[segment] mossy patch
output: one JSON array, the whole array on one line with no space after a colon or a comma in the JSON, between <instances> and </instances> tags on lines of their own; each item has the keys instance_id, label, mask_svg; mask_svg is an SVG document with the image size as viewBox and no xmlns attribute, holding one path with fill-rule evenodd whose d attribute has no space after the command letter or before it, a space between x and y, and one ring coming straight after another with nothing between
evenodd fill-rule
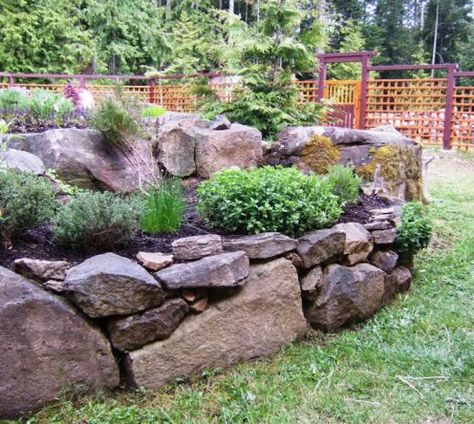
<instances>
[{"instance_id":1,"label":"mossy patch","mask_svg":"<svg viewBox=\"0 0 474 424\"><path fill-rule=\"evenodd\" d=\"M390 189L404 180L406 184L405 196L407 200L423 200L422 169L421 156L414 150L418 147L394 146L381 146L383 147L371 149L372 161L355 169L355 172L366 181L373 181L376 166L380 164L380 175L387 184Z\"/></svg>"},{"instance_id":2,"label":"mossy patch","mask_svg":"<svg viewBox=\"0 0 474 424\"><path fill-rule=\"evenodd\" d=\"M334 146L330 138L322 136L315 136L306 142L300 156L303 164L317 174L325 174L331 165L338 163L340 156L340 152L338 148Z\"/></svg>"}]
</instances>

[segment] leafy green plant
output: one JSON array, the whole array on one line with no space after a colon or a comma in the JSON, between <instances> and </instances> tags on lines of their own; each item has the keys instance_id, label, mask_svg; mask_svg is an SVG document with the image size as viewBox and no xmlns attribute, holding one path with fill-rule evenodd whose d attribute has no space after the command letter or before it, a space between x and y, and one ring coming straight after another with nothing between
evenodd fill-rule
<instances>
[{"instance_id":1,"label":"leafy green plant","mask_svg":"<svg viewBox=\"0 0 474 424\"><path fill-rule=\"evenodd\" d=\"M12 110L20 107L22 101L25 96L21 91L13 89L8 89L0 91L0 110Z\"/></svg>"},{"instance_id":2,"label":"leafy green plant","mask_svg":"<svg viewBox=\"0 0 474 424\"><path fill-rule=\"evenodd\" d=\"M178 179L161 183L159 186L150 188L147 194L144 214L142 222L142 230L147 233L155 234L162 233L169 233L177 231L181 226L183 219L183 215L185 207L185 203L183 195L183 189Z\"/></svg>"},{"instance_id":3,"label":"leafy green plant","mask_svg":"<svg viewBox=\"0 0 474 424\"><path fill-rule=\"evenodd\" d=\"M84 191L79 193L74 197L59 211L54 221L53 230L55 243L61 246L81 250L103 250L126 245L130 243L139 227L139 222L142 211L140 203L132 198L128 199L109 192L100 192Z\"/></svg>"},{"instance_id":4,"label":"leafy green plant","mask_svg":"<svg viewBox=\"0 0 474 424\"><path fill-rule=\"evenodd\" d=\"M331 224L339 217L342 212L340 200L331 192L331 187L324 178L313 175L305 175L295 168L267 167L248 170L225 170L215 174L211 179L202 183L197 190L199 202L198 210L203 219L212 227L231 232L237 233L256 234L269 231L276 231L293 236L297 236L307 231L325 227Z\"/></svg>"},{"instance_id":5,"label":"leafy green plant","mask_svg":"<svg viewBox=\"0 0 474 424\"><path fill-rule=\"evenodd\" d=\"M40 225L52 218L56 210L57 204L54 198L55 192L49 182L44 178L10 169L0 168L0 213L1 217L0 226L0 232L3 237L8 239L17 237L23 230Z\"/></svg>"},{"instance_id":6,"label":"leafy green plant","mask_svg":"<svg viewBox=\"0 0 474 424\"><path fill-rule=\"evenodd\" d=\"M74 112L74 106L72 102L62 95L46 90L32 90L29 96L25 96L24 104L26 107L35 117L44 119L51 118L62 118L65 116Z\"/></svg>"},{"instance_id":7,"label":"leafy green plant","mask_svg":"<svg viewBox=\"0 0 474 424\"><path fill-rule=\"evenodd\" d=\"M355 174L352 168L337 164L330 166L326 179L333 193L340 198L343 203L356 203L359 197L360 186L362 181L360 177Z\"/></svg>"},{"instance_id":8,"label":"leafy green plant","mask_svg":"<svg viewBox=\"0 0 474 424\"><path fill-rule=\"evenodd\" d=\"M428 246L432 233L432 223L425 206L418 202L411 202L404 205L401 218L401 223L397 230L396 245L399 251L411 254L415 254L422 249Z\"/></svg>"},{"instance_id":9,"label":"leafy green plant","mask_svg":"<svg viewBox=\"0 0 474 424\"><path fill-rule=\"evenodd\" d=\"M110 97L104 100L92 113L90 120L91 126L101 132L104 136L106 141L112 146L122 148L126 146L129 138L136 135L139 131L139 125L136 119L124 105L123 103Z\"/></svg>"},{"instance_id":10,"label":"leafy green plant","mask_svg":"<svg viewBox=\"0 0 474 424\"><path fill-rule=\"evenodd\" d=\"M165 114L167 110L163 107L158 105L151 105L146 107L142 110L141 116L144 118L157 118Z\"/></svg>"}]
</instances>

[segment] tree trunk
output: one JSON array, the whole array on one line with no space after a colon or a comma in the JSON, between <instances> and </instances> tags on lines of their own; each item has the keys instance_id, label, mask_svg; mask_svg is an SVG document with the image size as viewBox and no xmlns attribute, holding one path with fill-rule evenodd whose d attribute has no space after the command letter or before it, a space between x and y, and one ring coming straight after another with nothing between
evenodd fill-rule
<instances>
[{"instance_id":1,"label":"tree trunk","mask_svg":"<svg viewBox=\"0 0 474 424\"><path fill-rule=\"evenodd\" d=\"M230 13L234 14L235 12L235 7L234 2L235 4L234 0L229 0L229 13Z\"/></svg>"}]
</instances>

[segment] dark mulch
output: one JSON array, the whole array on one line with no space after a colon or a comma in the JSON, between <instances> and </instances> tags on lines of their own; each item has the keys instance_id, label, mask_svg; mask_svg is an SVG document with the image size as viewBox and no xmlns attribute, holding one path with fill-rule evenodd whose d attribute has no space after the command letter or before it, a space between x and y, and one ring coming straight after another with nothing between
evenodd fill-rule
<instances>
[{"instance_id":1,"label":"dark mulch","mask_svg":"<svg viewBox=\"0 0 474 424\"><path fill-rule=\"evenodd\" d=\"M38 228L29 230L22 235L20 239L15 241L13 245L6 248L0 245L0 265L11 268L15 259L26 257L49 260L65 260L75 264L79 263L99 252L78 252L56 247L52 241L52 233L49 225L45 225ZM147 235L139 232L130 245L124 248L109 249L124 257L134 258L139 251L160 251L164 253L171 253L171 243L178 238L209 233L226 234L207 228L200 219L195 208L197 200L195 193L197 181L190 184L186 190L187 208L185 214L185 222L180 231L172 234L156 235ZM367 196L362 194L357 204L347 206L344 213L337 223L352 222L366 223L370 216L370 209L387 207L389 203L384 199L374 196Z\"/></svg>"}]
</instances>

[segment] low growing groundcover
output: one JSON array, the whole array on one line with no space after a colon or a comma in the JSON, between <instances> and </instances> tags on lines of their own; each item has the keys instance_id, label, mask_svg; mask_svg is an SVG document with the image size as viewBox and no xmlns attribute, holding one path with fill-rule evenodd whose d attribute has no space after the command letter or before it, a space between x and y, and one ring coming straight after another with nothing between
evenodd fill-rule
<instances>
[{"instance_id":1,"label":"low growing groundcover","mask_svg":"<svg viewBox=\"0 0 474 424\"><path fill-rule=\"evenodd\" d=\"M46 408L22 422L37 423L192 423L318 423L470 423L474 421L474 235L474 165L471 161L465 172L449 177L451 166L446 166L432 184L434 200L431 213L435 223L435 236L429 249L418 256L416 276L412 290L366 322L342 333L326 335L314 331L307 340L283 350L272 358L241 364L226 370L209 371L203 374L202 379L175 383L155 392L127 391L110 394L103 393L85 397L75 393L65 394L61 402Z\"/></svg>"}]
</instances>

